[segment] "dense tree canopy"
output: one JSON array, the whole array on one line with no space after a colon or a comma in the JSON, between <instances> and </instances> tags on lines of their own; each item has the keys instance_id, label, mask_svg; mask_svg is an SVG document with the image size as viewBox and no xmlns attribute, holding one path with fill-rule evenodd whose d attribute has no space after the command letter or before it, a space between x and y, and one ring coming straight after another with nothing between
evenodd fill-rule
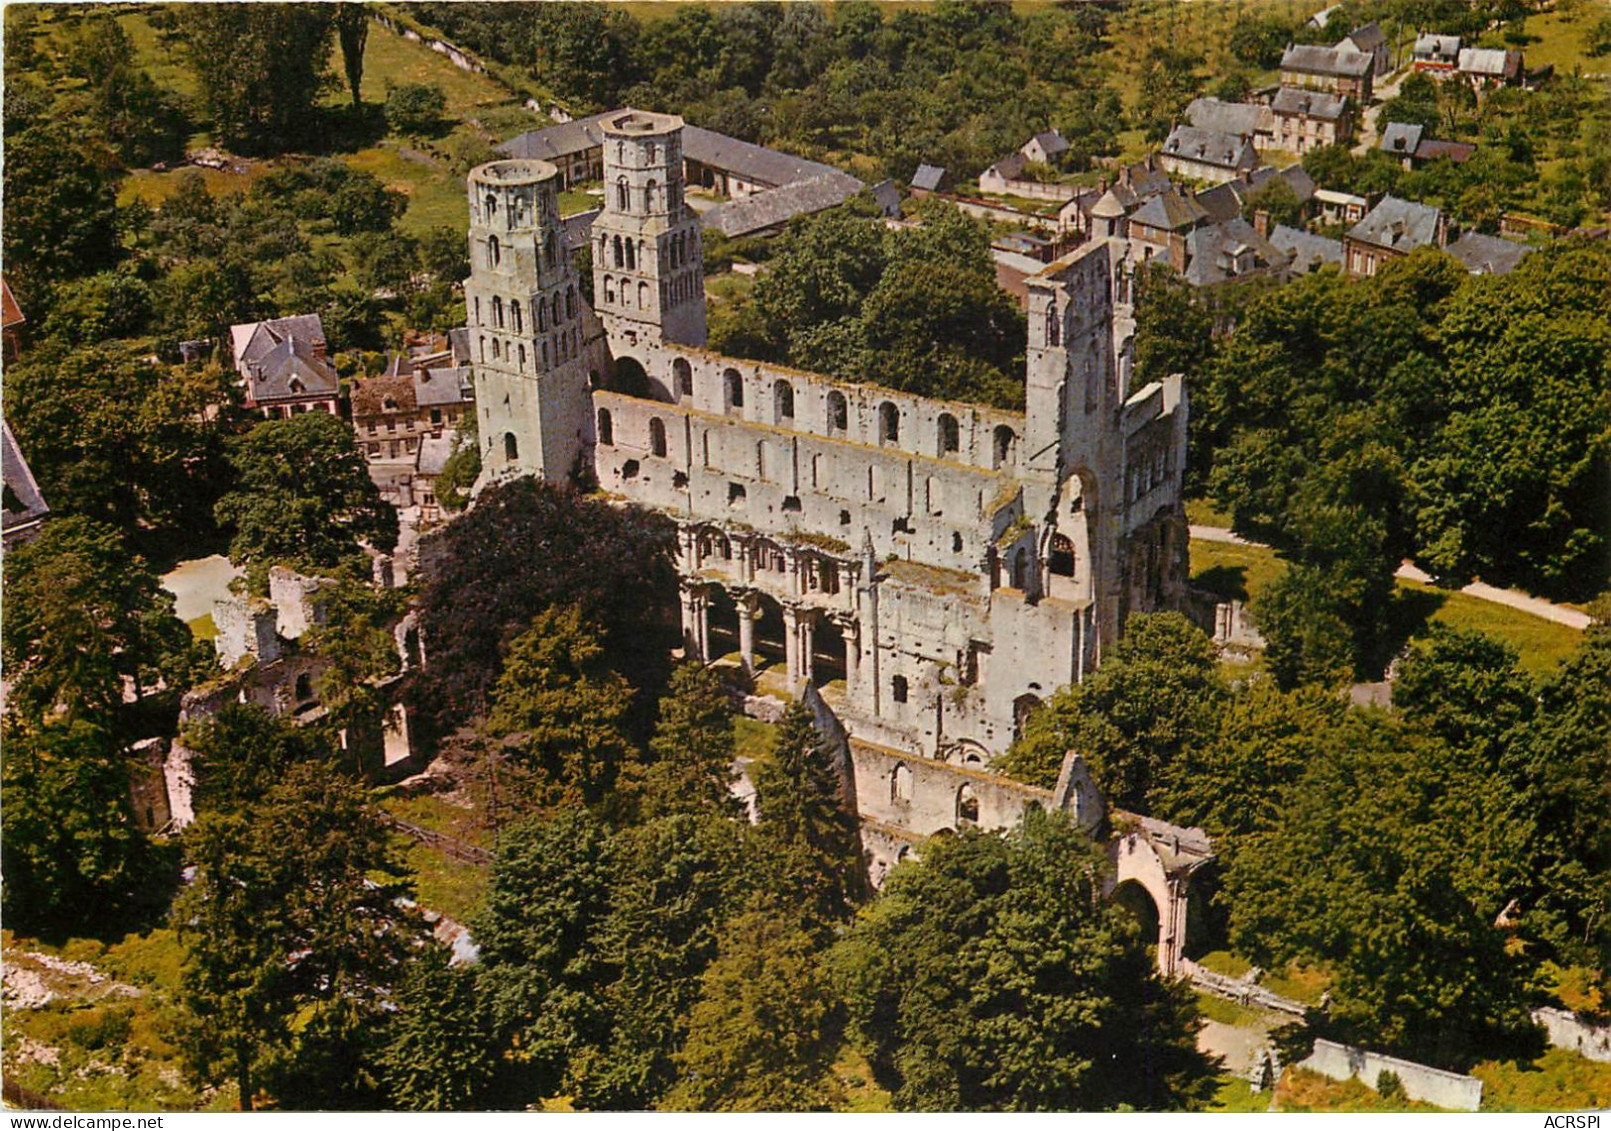
<instances>
[{"instance_id":1,"label":"dense tree canopy","mask_svg":"<svg viewBox=\"0 0 1611 1131\"><path fill-rule=\"evenodd\" d=\"M333 79L328 71L336 11L335 5L285 3L267 4L233 3L187 6L179 11L192 65L200 82L203 101L224 143L241 152L278 152L296 143L310 125L318 97Z\"/></svg>"},{"instance_id":2,"label":"dense tree canopy","mask_svg":"<svg viewBox=\"0 0 1611 1131\"><path fill-rule=\"evenodd\" d=\"M944 204L924 209L921 227L888 231L864 200L793 222L751 300L742 301L713 326L713 346L843 378L866 381L924 395L1021 408L1026 325L1016 305L997 284L986 226Z\"/></svg>"},{"instance_id":3,"label":"dense tree canopy","mask_svg":"<svg viewBox=\"0 0 1611 1131\"><path fill-rule=\"evenodd\" d=\"M268 566L284 563L308 571L329 570L345 564L366 578L368 567L351 564L361 553L360 542L385 552L395 547L398 530L395 510L381 499L346 420L324 412L310 412L287 419L267 421L229 443L229 457L236 476L235 486L216 505L218 520L232 528L230 558L266 576Z\"/></svg>"},{"instance_id":4,"label":"dense tree canopy","mask_svg":"<svg viewBox=\"0 0 1611 1131\"><path fill-rule=\"evenodd\" d=\"M670 531L662 518L640 510L614 507L561 486L525 479L484 491L475 508L426 548L420 627L432 660L413 692L437 733L447 733L486 708L508 642L529 627L534 616L553 606L575 606L586 621L601 626L610 664L635 687L651 691L645 702L651 707L666 666L665 654L650 642L665 638L665 623L675 606L674 576L670 564Z\"/></svg>"},{"instance_id":5,"label":"dense tree canopy","mask_svg":"<svg viewBox=\"0 0 1611 1131\"><path fill-rule=\"evenodd\" d=\"M975 832L929 840L920 861L904 863L891 874L882 893L835 949L835 962L853 1033L877 1068L894 1075L896 1105L905 1110L1032 1110L1177 1109L1195 1104L1209 1067L1195 1047L1196 1007L1184 985L1160 979L1131 913L1097 895L1103 863L1086 838L1065 816L1031 809L1019 827L1004 835Z\"/></svg>"}]
</instances>

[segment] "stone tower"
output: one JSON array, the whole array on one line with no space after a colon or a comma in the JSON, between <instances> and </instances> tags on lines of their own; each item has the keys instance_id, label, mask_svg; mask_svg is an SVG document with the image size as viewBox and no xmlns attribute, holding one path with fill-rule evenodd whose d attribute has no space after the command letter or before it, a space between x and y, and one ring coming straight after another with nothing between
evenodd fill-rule
<instances>
[{"instance_id":1,"label":"stone tower","mask_svg":"<svg viewBox=\"0 0 1611 1131\"><path fill-rule=\"evenodd\" d=\"M604 208L593 224L594 307L612 343L667 342L701 347L707 342L699 220L685 205L681 140L682 120L675 116L625 110L603 120Z\"/></svg>"},{"instance_id":2,"label":"stone tower","mask_svg":"<svg viewBox=\"0 0 1611 1131\"><path fill-rule=\"evenodd\" d=\"M471 345L484 481L522 474L560 480L571 474L584 450L590 419L583 299L565 246L558 206L559 172L554 166L538 160L501 160L479 166L468 175L471 274L464 284Z\"/></svg>"}]
</instances>

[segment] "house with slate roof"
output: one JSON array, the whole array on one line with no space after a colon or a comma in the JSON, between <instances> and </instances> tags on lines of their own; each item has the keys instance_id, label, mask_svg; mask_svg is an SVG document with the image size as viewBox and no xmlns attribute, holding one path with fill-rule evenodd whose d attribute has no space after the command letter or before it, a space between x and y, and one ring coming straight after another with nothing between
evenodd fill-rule
<instances>
[{"instance_id":1,"label":"house with slate roof","mask_svg":"<svg viewBox=\"0 0 1611 1131\"><path fill-rule=\"evenodd\" d=\"M1445 250L1473 274L1505 275L1514 270L1524 257L1534 250L1532 246L1477 232L1468 232L1448 244Z\"/></svg>"},{"instance_id":2,"label":"house with slate roof","mask_svg":"<svg viewBox=\"0 0 1611 1131\"><path fill-rule=\"evenodd\" d=\"M1246 137L1201 129L1188 125L1177 125L1170 133L1158 155L1160 166L1168 174L1215 183L1228 181L1255 168L1259 159L1251 141Z\"/></svg>"},{"instance_id":3,"label":"house with slate roof","mask_svg":"<svg viewBox=\"0 0 1611 1131\"><path fill-rule=\"evenodd\" d=\"M1136 247L1141 263L1162 256L1178 271L1184 271L1187 263L1186 237L1192 230L1211 221L1208 212L1192 198L1172 189L1151 198L1129 216L1125 224L1125 235Z\"/></svg>"},{"instance_id":4,"label":"house with slate roof","mask_svg":"<svg viewBox=\"0 0 1611 1131\"><path fill-rule=\"evenodd\" d=\"M1391 68L1390 45L1388 38L1376 21L1372 21L1356 29L1335 45L1337 49L1371 56L1373 63L1372 72L1374 77L1379 78L1388 74Z\"/></svg>"},{"instance_id":5,"label":"house with slate roof","mask_svg":"<svg viewBox=\"0 0 1611 1131\"><path fill-rule=\"evenodd\" d=\"M1446 75L1454 72L1458 69L1461 37L1432 34L1421 34L1416 38L1412 51L1412 65L1415 70L1428 72L1437 75Z\"/></svg>"},{"instance_id":6,"label":"house with slate roof","mask_svg":"<svg viewBox=\"0 0 1611 1131\"><path fill-rule=\"evenodd\" d=\"M29 467L8 426L0 421L0 469L3 473L3 490L0 494L0 540L6 549L33 538L50 511Z\"/></svg>"},{"instance_id":7,"label":"house with slate roof","mask_svg":"<svg viewBox=\"0 0 1611 1131\"><path fill-rule=\"evenodd\" d=\"M927 164L920 164L911 181L911 188L918 192L942 192L949 191L951 179L945 168Z\"/></svg>"},{"instance_id":8,"label":"house with slate roof","mask_svg":"<svg viewBox=\"0 0 1611 1131\"><path fill-rule=\"evenodd\" d=\"M339 377L327 354L327 345L319 315L304 315L231 326L231 338L234 359L247 408L272 418L285 418L315 410L339 415Z\"/></svg>"},{"instance_id":9,"label":"house with slate roof","mask_svg":"<svg viewBox=\"0 0 1611 1131\"><path fill-rule=\"evenodd\" d=\"M1513 50L1469 48L1462 48L1459 53L1457 67L1459 74L1467 80L1474 90L1481 91L1501 86L1512 85L1521 79L1523 71L1523 57L1521 52Z\"/></svg>"},{"instance_id":10,"label":"house with slate roof","mask_svg":"<svg viewBox=\"0 0 1611 1131\"><path fill-rule=\"evenodd\" d=\"M1037 133L1021 146L1019 152L1029 161L1052 165L1056 165L1061 157L1069 151L1070 145L1056 129Z\"/></svg>"},{"instance_id":11,"label":"house with slate roof","mask_svg":"<svg viewBox=\"0 0 1611 1131\"><path fill-rule=\"evenodd\" d=\"M1269 242L1288 257L1287 274L1292 277L1308 274L1328 265L1342 267L1344 260L1341 241L1283 225L1276 225L1269 235Z\"/></svg>"},{"instance_id":12,"label":"house with slate roof","mask_svg":"<svg viewBox=\"0 0 1611 1131\"><path fill-rule=\"evenodd\" d=\"M1211 97L1199 97L1190 103L1185 112L1185 119L1189 125L1205 130L1245 137L1253 141L1255 149L1260 151L1272 147L1274 124L1268 105L1249 102L1227 102Z\"/></svg>"},{"instance_id":13,"label":"house with slate roof","mask_svg":"<svg viewBox=\"0 0 1611 1131\"><path fill-rule=\"evenodd\" d=\"M1371 97L1374 65L1373 56L1354 51L1310 45L1290 45L1284 53L1280 65L1280 85L1325 91L1352 99L1356 105L1368 105Z\"/></svg>"},{"instance_id":14,"label":"house with slate roof","mask_svg":"<svg viewBox=\"0 0 1611 1131\"><path fill-rule=\"evenodd\" d=\"M1353 121L1349 99L1330 92L1296 87L1281 87L1271 101L1270 111L1273 122L1273 143L1275 148L1301 156L1321 147L1347 142L1353 136Z\"/></svg>"},{"instance_id":15,"label":"house with slate roof","mask_svg":"<svg viewBox=\"0 0 1611 1131\"><path fill-rule=\"evenodd\" d=\"M1384 263L1407 255L1417 248L1425 246L1443 246L1447 241L1446 219L1437 208L1404 200L1388 195L1346 234L1342 240L1346 270L1354 276L1373 276Z\"/></svg>"},{"instance_id":16,"label":"house with slate roof","mask_svg":"<svg viewBox=\"0 0 1611 1131\"><path fill-rule=\"evenodd\" d=\"M427 367L400 356L394 358L383 375L354 380L351 397L352 421L358 443L369 461L414 461L420 439L427 436L441 436L457 427L462 416L474 412L472 375L469 367Z\"/></svg>"},{"instance_id":17,"label":"house with slate roof","mask_svg":"<svg viewBox=\"0 0 1611 1131\"><path fill-rule=\"evenodd\" d=\"M1382 131L1378 149L1400 161L1405 170L1411 168L1413 159L1424 132L1424 127L1416 123L1389 122Z\"/></svg>"}]
</instances>

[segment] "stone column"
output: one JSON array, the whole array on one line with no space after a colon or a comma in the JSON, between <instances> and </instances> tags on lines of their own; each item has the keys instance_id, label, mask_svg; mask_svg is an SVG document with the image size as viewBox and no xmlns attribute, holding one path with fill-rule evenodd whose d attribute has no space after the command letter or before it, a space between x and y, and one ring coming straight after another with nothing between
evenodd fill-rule
<instances>
[{"instance_id":1,"label":"stone column","mask_svg":"<svg viewBox=\"0 0 1611 1131\"><path fill-rule=\"evenodd\" d=\"M798 657L801 679L809 684L814 678L814 631L817 618L820 614L817 609L801 608L798 613L799 626L798 635Z\"/></svg>"},{"instance_id":2,"label":"stone column","mask_svg":"<svg viewBox=\"0 0 1611 1131\"><path fill-rule=\"evenodd\" d=\"M685 652L688 657L708 662L708 600L701 587L685 582L680 585L682 628Z\"/></svg>"},{"instance_id":3,"label":"stone column","mask_svg":"<svg viewBox=\"0 0 1611 1131\"><path fill-rule=\"evenodd\" d=\"M753 674L755 667L755 622L759 615L759 600L753 592L743 592L735 595L739 626L739 639L742 662L745 672Z\"/></svg>"},{"instance_id":4,"label":"stone column","mask_svg":"<svg viewBox=\"0 0 1611 1131\"><path fill-rule=\"evenodd\" d=\"M852 617L840 617L834 622L840 627L845 644L846 692L848 701L854 702L858 687L860 651L860 642L859 621Z\"/></svg>"},{"instance_id":5,"label":"stone column","mask_svg":"<svg viewBox=\"0 0 1611 1131\"><path fill-rule=\"evenodd\" d=\"M800 608L790 603L783 605L784 634L785 642L787 679L791 688L801 679L803 666L800 659Z\"/></svg>"}]
</instances>

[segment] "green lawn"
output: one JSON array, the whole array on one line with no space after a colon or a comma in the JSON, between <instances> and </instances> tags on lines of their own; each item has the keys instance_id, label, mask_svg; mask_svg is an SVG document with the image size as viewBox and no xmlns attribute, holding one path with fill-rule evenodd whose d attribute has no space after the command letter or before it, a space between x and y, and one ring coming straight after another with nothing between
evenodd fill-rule
<instances>
[{"instance_id":1,"label":"green lawn","mask_svg":"<svg viewBox=\"0 0 1611 1131\"><path fill-rule=\"evenodd\" d=\"M447 97L446 119L459 121L517 100L504 87L488 76L461 70L443 55L388 31L377 23L372 22L364 53L364 72L360 87L364 102L383 103L389 88L412 83L428 83L440 86ZM328 100L338 102L350 100L344 80L341 88L329 94Z\"/></svg>"},{"instance_id":2,"label":"green lawn","mask_svg":"<svg viewBox=\"0 0 1611 1131\"><path fill-rule=\"evenodd\" d=\"M738 758L753 759L765 757L771 753L775 745L777 726L742 716L735 716L733 721L735 741L735 753Z\"/></svg>"},{"instance_id":3,"label":"green lawn","mask_svg":"<svg viewBox=\"0 0 1611 1131\"><path fill-rule=\"evenodd\" d=\"M1244 1113L1267 1112L1270 1106L1270 1092L1254 1092L1249 1080L1225 1073L1219 1076L1215 1093L1205 1111L1219 1113Z\"/></svg>"},{"instance_id":4,"label":"green lawn","mask_svg":"<svg viewBox=\"0 0 1611 1131\"><path fill-rule=\"evenodd\" d=\"M1281 1015L1245 1006L1215 995L1199 992L1197 996L1200 1012L1206 1019L1239 1028L1254 1028L1266 1030L1276 1027L1285 1020Z\"/></svg>"},{"instance_id":5,"label":"green lawn","mask_svg":"<svg viewBox=\"0 0 1611 1131\"><path fill-rule=\"evenodd\" d=\"M1583 637L1577 630L1516 610L1455 591L1403 580L1398 583L1395 616L1406 639L1424 635L1426 623L1437 623L1482 631L1501 639L1517 650L1523 668L1537 673L1553 670L1573 652ZM1227 600L1248 601L1284 572L1287 566L1275 550L1265 547L1192 540L1190 546L1193 585Z\"/></svg>"},{"instance_id":6,"label":"green lawn","mask_svg":"<svg viewBox=\"0 0 1611 1131\"><path fill-rule=\"evenodd\" d=\"M1285 1073L1276 1089L1277 1109L1282 1112L1435 1112L1445 1110L1407 1099L1384 1097L1360 1080L1335 1081L1303 1068L1292 1068Z\"/></svg>"},{"instance_id":7,"label":"green lawn","mask_svg":"<svg viewBox=\"0 0 1611 1131\"><path fill-rule=\"evenodd\" d=\"M216 638L218 631L211 613L203 615L187 622L187 624L196 640L201 641L210 641Z\"/></svg>"},{"instance_id":8,"label":"green lawn","mask_svg":"<svg viewBox=\"0 0 1611 1131\"><path fill-rule=\"evenodd\" d=\"M1606 3L1584 0L1567 11L1550 11L1528 16L1525 21L1525 34L1538 39L1523 48L1527 69L1536 69L1545 65L1553 65L1558 73L1569 74L1578 71L1589 73L1603 73L1611 70L1611 59L1589 57L1586 48L1586 37L1593 24L1611 12ZM1507 46L1500 35L1483 37L1482 44L1497 47Z\"/></svg>"},{"instance_id":9,"label":"green lawn","mask_svg":"<svg viewBox=\"0 0 1611 1131\"><path fill-rule=\"evenodd\" d=\"M1551 1049L1536 1061L1528 1063L1489 1061L1478 1064L1471 1072L1485 1083L1481 1107L1482 1111L1546 1111L1600 1109L1611 1107L1611 1063L1595 1062L1567 1050Z\"/></svg>"}]
</instances>

